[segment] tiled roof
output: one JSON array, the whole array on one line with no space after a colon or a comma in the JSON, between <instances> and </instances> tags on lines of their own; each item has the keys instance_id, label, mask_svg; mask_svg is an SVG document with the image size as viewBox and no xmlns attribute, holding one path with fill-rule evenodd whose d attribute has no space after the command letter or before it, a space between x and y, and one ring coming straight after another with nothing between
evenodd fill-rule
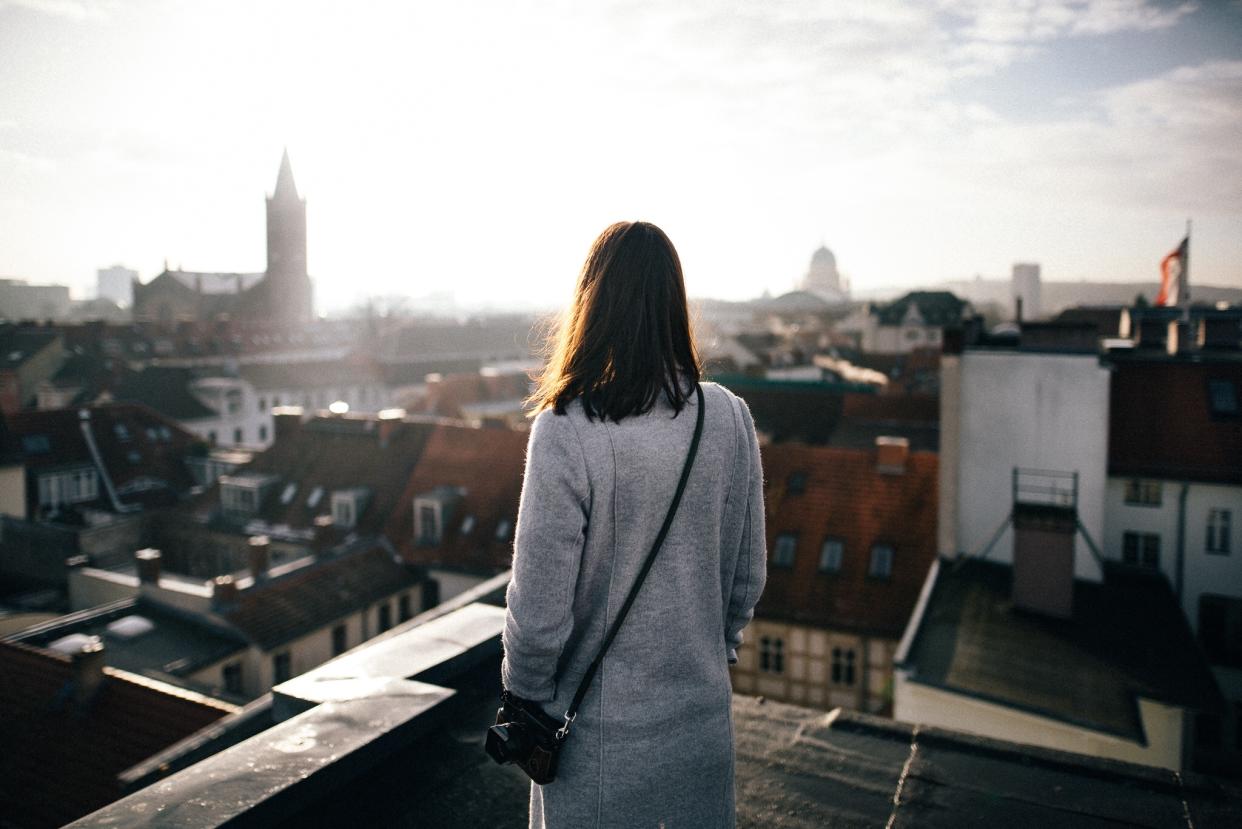
<instances>
[{"instance_id":1,"label":"tiled roof","mask_svg":"<svg viewBox=\"0 0 1242 829\"><path fill-rule=\"evenodd\" d=\"M947 291L913 291L894 301L876 308L874 312L882 325L897 326L902 324L912 303L916 306L926 326L944 326L959 323L969 306L968 302Z\"/></svg>"},{"instance_id":2,"label":"tiled roof","mask_svg":"<svg viewBox=\"0 0 1242 829\"><path fill-rule=\"evenodd\" d=\"M1222 703L1213 675L1164 576L1108 562L1103 583L1075 581L1072 620L1052 619L1014 607L1011 597L1012 568L1007 564L970 559L957 562L943 560L905 663L913 669L911 680L1139 741L1145 739L1136 703L1139 696L1193 709L1214 709Z\"/></svg>"},{"instance_id":3,"label":"tiled roof","mask_svg":"<svg viewBox=\"0 0 1242 829\"><path fill-rule=\"evenodd\" d=\"M527 356L539 348L538 333L533 327L534 320L526 315L489 317L485 319L473 319L461 324L430 321L414 322L396 332L383 347L387 356L419 360L434 356L474 356L486 359L508 359Z\"/></svg>"},{"instance_id":4,"label":"tiled roof","mask_svg":"<svg viewBox=\"0 0 1242 829\"><path fill-rule=\"evenodd\" d=\"M768 582L755 615L898 639L912 611L927 572L935 556L937 507L937 456L929 452L910 452L904 472L895 474L877 471L876 450L777 444L763 447L769 564ZM891 576L884 580L868 576L872 546L883 543L894 548ZM819 572L820 547L827 538L840 539L844 545L840 572ZM792 568L773 564L777 536L793 533L798 539ZM803 476L803 491L797 494L797 476Z\"/></svg>"},{"instance_id":5,"label":"tiled roof","mask_svg":"<svg viewBox=\"0 0 1242 829\"><path fill-rule=\"evenodd\" d=\"M121 772L236 709L231 706L105 668L105 679L93 698L81 707L74 703L70 659L13 643L0 642L0 769L0 814L5 824L31 829L60 826L117 799L122 793L115 777Z\"/></svg>"},{"instance_id":6,"label":"tiled roof","mask_svg":"<svg viewBox=\"0 0 1242 829\"><path fill-rule=\"evenodd\" d=\"M41 469L65 465L92 465L92 455L82 430L81 412L89 412L89 428L112 482L125 502L165 502L189 490L193 482L183 461L199 440L177 424L145 406L130 404L108 404L80 409L28 410L8 415L8 425L11 436L22 449L28 474L36 474ZM27 495L32 508L38 496L38 487L30 486ZM101 502L107 503L102 483L100 489ZM133 485L133 493L126 493L127 485Z\"/></svg>"},{"instance_id":7,"label":"tiled roof","mask_svg":"<svg viewBox=\"0 0 1242 829\"><path fill-rule=\"evenodd\" d=\"M40 327L36 328L6 324L0 326L0 369L16 369L37 355L57 339L59 333L53 329Z\"/></svg>"},{"instance_id":8,"label":"tiled roof","mask_svg":"<svg viewBox=\"0 0 1242 829\"><path fill-rule=\"evenodd\" d=\"M194 369L183 367L149 366L140 371L127 377L116 389L113 395L116 400L143 404L170 418L183 421L216 417L220 414L205 404L191 392L190 386L198 375Z\"/></svg>"},{"instance_id":9,"label":"tiled roof","mask_svg":"<svg viewBox=\"0 0 1242 829\"><path fill-rule=\"evenodd\" d=\"M424 397L414 410L445 417L462 418L465 409L482 404L503 402L522 401L531 393L531 383L527 375L520 373L493 375L472 372L442 376L437 382L429 383Z\"/></svg>"},{"instance_id":10,"label":"tiled roof","mask_svg":"<svg viewBox=\"0 0 1242 829\"><path fill-rule=\"evenodd\" d=\"M316 417L302 424L291 435L279 437L270 448L255 457L253 462L238 472L276 475L280 480L267 492L256 516L270 524L310 529L316 516L331 514L332 491L364 487L367 491L366 505L356 520L353 531L362 536L380 534L396 510L410 508L400 497L428 437L435 427L430 423L396 422L386 442L380 440L380 422L372 417ZM220 506L218 485L209 491L195 507L213 509Z\"/></svg>"},{"instance_id":11,"label":"tiled roof","mask_svg":"<svg viewBox=\"0 0 1242 829\"><path fill-rule=\"evenodd\" d=\"M372 602L420 584L421 579L389 552L381 547L371 546L360 552L347 554L310 566L241 592L236 607L221 613L225 619L263 649L270 650L365 608Z\"/></svg>"},{"instance_id":12,"label":"tiled roof","mask_svg":"<svg viewBox=\"0 0 1242 829\"><path fill-rule=\"evenodd\" d=\"M527 433L505 429L481 429L443 423L432 434L400 500L400 507L394 514L387 533L399 547L408 562L425 565L438 565L484 574L500 572L511 565L513 533L524 470ZM432 492L438 487L459 487L464 491L445 530L442 542L432 547L415 543L412 505L415 497ZM462 533L467 518L472 518L468 532Z\"/></svg>"},{"instance_id":13,"label":"tiled roof","mask_svg":"<svg viewBox=\"0 0 1242 829\"><path fill-rule=\"evenodd\" d=\"M193 272L178 270L164 271L186 287L207 294L229 294L238 293L239 289L244 290L260 282L265 276L265 272L235 273L213 272Z\"/></svg>"},{"instance_id":14,"label":"tiled roof","mask_svg":"<svg viewBox=\"0 0 1242 829\"><path fill-rule=\"evenodd\" d=\"M1115 356L1110 389L1109 474L1236 484L1242 483L1242 362L1237 355L1215 359L1202 354L1193 359L1135 356ZM1212 392L1222 395L1232 394L1234 414L1213 413Z\"/></svg>"}]
</instances>

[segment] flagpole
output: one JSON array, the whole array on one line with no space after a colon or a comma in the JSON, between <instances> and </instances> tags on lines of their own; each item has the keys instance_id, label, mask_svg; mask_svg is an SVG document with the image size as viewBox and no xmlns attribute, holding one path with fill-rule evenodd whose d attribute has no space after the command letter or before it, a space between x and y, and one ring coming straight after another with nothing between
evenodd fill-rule
<instances>
[{"instance_id":1,"label":"flagpole","mask_svg":"<svg viewBox=\"0 0 1242 829\"><path fill-rule=\"evenodd\" d=\"M1181 263L1181 272L1180 276L1181 286L1179 296L1183 309L1182 319L1186 326L1187 331L1189 331L1190 318L1189 253L1192 224L1191 218L1189 216L1186 221L1185 254Z\"/></svg>"}]
</instances>

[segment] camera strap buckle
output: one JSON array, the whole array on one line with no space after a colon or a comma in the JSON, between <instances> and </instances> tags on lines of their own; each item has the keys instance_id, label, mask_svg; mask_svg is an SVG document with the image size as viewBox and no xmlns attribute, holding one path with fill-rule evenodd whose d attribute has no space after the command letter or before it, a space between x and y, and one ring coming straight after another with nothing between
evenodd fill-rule
<instances>
[{"instance_id":1,"label":"camera strap buckle","mask_svg":"<svg viewBox=\"0 0 1242 829\"><path fill-rule=\"evenodd\" d=\"M572 713L566 713L564 725L556 732L557 739L562 741L566 739L568 735L570 726L576 718L576 711Z\"/></svg>"}]
</instances>

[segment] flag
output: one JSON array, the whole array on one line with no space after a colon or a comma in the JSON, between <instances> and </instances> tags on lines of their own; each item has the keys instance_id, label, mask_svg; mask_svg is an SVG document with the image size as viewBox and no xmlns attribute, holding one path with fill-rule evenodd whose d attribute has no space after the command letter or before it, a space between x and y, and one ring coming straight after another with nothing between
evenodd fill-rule
<instances>
[{"instance_id":1,"label":"flag","mask_svg":"<svg viewBox=\"0 0 1242 829\"><path fill-rule=\"evenodd\" d=\"M1189 302L1188 279L1188 258L1189 236L1186 236L1175 250L1165 256L1161 263L1161 287L1155 303L1156 306L1175 306L1185 304Z\"/></svg>"}]
</instances>

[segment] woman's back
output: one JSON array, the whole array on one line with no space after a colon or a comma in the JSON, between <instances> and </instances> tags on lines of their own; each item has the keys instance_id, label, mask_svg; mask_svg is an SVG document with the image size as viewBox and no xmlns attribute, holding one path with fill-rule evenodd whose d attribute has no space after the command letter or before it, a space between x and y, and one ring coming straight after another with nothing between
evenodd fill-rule
<instances>
[{"instance_id":1,"label":"woman's back","mask_svg":"<svg viewBox=\"0 0 1242 829\"><path fill-rule=\"evenodd\" d=\"M705 413L702 437L678 512L653 566L587 694L562 755L560 777L550 785L532 790L531 824L537 826L719 826L733 823L732 739L728 666L736 639L763 587L764 569L762 488L757 443L746 405L720 386L704 383ZM554 716L562 715L637 577L671 502L694 430L697 402L692 396L679 415L662 397L649 412L615 421L587 417L579 400L568 405L563 416L546 409L533 425L517 531L504 671L506 688L541 703Z\"/></svg>"}]
</instances>

